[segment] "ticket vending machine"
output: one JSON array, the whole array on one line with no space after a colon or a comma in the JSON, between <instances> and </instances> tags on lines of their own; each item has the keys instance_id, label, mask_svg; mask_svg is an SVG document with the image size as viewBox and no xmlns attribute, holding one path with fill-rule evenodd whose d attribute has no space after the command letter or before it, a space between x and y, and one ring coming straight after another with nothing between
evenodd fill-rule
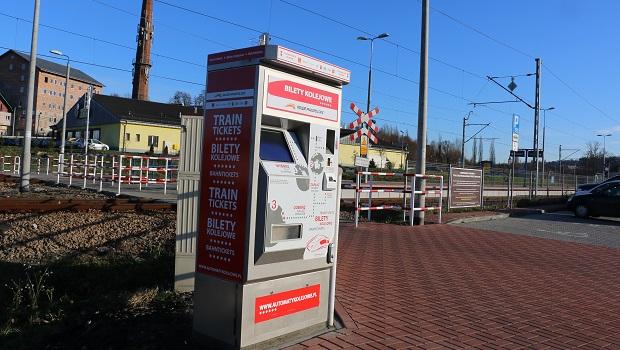
<instances>
[{"instance_id":1,"label":"ticket vending machine","mask_svg":"<svg viewBox=\"0 0 620 350\"><path fill-rule=\"evenodd\" d=\"M325 329L328 318L330 277L339 217L338 146L342 98L341 87L350 81L350 71L281 46L267 45L209 55L205 111L196 266L194 318L194 333L199 340L215 348L248 348L310 329Z\"/></svg>"}]
</instances>

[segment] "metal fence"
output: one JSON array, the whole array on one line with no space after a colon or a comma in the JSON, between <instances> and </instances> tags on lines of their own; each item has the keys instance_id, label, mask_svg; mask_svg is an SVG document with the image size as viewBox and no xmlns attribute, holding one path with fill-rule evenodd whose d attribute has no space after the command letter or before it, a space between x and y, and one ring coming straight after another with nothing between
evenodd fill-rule
<instances>
[{"instance_id":1,"label":"metal fence","mask_svg":"<svg viewBox=\"0 0 620 350\"><path fill-rule=\"evenodd\" d=\"M156 157L141 155L122 154L118 155L103 155L65 154L63 158L60 154L58 158L40 157L31 157L31 170L32 174L47 176L50 180L55 179L57 183L65 183L70 186L93 187L101 191L107 186L111 187L119 195L125 190L136 190L141 191L146 188L163 191L166 195L171 185L176 189L179 159L178 157ZM19 175L22 164L20 156L0 156L2 164L1 172L5 174Z\"/></svg>"}]
</instances>

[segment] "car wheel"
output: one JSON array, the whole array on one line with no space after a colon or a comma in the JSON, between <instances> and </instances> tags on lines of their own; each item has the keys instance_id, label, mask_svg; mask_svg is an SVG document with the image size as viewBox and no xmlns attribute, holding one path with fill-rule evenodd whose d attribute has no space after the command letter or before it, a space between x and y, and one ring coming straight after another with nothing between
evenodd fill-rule
<instances>
[{"instance_id":1,"label":"car wheel","mask_svg":"<svg viewBox=\"0 0 620 350\"><path fill-rule=\"evenodd\" d=\"M587 218L589 215L589 209L584 205L577 205L574 212L575 212L575 216L582 218Z\"/></svg>"}]
</instances>

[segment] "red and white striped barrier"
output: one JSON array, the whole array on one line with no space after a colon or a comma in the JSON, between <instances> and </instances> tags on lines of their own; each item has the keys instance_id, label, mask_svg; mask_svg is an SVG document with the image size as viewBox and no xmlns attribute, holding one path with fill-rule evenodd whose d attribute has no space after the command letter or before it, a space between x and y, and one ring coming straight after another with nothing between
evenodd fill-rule
<instances>
[{"instance_id":1,"label":"red and white striped barrier","mask_svg":"<svg viewBox=\"0 0 620 350\"><path fill-rule=\"evenodd\" d=\"M432 175L408 173L360 171L356 172L355 193L355 226L359 226L359 213L363 211L368 211L368 220L371 220L371 211L382 210L399 210L403 212L403 220L406 220L406 213L409 213L409 224L413 226L415 212L439 211L439 223L442 223L442 214L444 187L443 176L439 175ZM372 193L403 193L403 201L402 205L394 205L372 206ZM372 176L393 177L403 177L403 188L385 188L385 186L375 186L373 189L373 181ZM439 204L435 207L416 207L416 197L418 197L418 203L425 196L430 194L439 195ZM416 185L416 180L428 180L432 180L439 181L438 186L425 186L421 189L415 189ZM368 193L368 204L365 206L360 205L361 197L361 193ZM364 186L361 185L361 175L365 175L369 176L369 182ZM412 179L408 187L408 179ZM408 201L412 206L407 206Z\"/></svg>"}]
</instances>

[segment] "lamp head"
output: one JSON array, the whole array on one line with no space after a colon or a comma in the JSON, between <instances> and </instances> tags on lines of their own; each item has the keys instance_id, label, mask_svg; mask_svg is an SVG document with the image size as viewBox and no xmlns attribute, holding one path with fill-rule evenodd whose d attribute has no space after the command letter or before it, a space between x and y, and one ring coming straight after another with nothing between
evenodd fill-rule
<instances>
[{"instance_id":1,"label":"lamp head","mask_svg":"<svg viewBox=\"0 0 620 350\"><path fill-rule=\"evenodd\" d=\"M49 52L55 55L57 55L61 56L64 54L59 50L50 50Z\"/></svg>"}]
</instances>

